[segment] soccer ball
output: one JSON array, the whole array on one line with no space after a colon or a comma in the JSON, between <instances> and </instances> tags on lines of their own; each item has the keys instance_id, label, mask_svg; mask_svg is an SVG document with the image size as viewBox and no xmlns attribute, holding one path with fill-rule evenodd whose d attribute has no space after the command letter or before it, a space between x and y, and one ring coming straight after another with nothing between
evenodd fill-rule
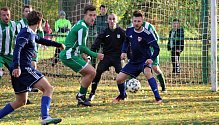
<instances>
[{"instance_id":1,"label":"soccer ball","mask_svg":"<svg viewBox=\"0 0 219 125\"><path fill-rule=\"evenodd\" d=\"M131 79L126 81L126 90L133 93L138 92L136 91L140 90L141 86L141 83L139 82L140 81L134 78Z\"/></svg>"}]
</instances>

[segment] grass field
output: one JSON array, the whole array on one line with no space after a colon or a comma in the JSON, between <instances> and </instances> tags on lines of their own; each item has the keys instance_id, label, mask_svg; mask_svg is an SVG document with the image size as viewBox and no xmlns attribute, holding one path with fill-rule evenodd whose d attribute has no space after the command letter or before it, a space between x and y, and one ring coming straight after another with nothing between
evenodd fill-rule
<instances>
[{"instance_id":1,"label":"grass field","mask_svg":"<svg viewBox=\"0 0 219 125\"><path fill-rule=\"evenodd\" d=\"M128 93L128 98L126 101L116 104L112 103L113 98L119 94L115 82L107 82L99 85L95 100L92 102L94 106L90 107L77 107L76 104L75 96L79 88L78 80L69 79L65 80L61 79L56 79L56 83L51 83L55 88L50 112L52 116L59 117L64 120L59 125L72 125L76 124L87 125L134 125L157 124L219 124L219 92L210 92L210 86L205 85L183 86L168 86L168 93L161 93L164 102L161 106L153 103L154 99L149 87L147 84L142 82L142 87L140 91L136 93ZM30 93L29 97L35 103L22 107L11 114L0 120L0 125L36 125L40 124L40 106L41 92L37 93ZM0 83L0 109L7 103L14 100L14 96L12 88L8 81ZM50 82L54 78L48 78Z\"/></svg>"}]
</instances>

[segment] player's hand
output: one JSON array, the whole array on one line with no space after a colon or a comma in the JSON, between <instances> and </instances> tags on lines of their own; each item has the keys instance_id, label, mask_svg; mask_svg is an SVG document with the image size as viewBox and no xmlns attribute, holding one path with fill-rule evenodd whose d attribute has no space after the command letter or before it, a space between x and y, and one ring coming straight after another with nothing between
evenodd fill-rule
<instances>
[{"instance_id":1,"label":"player's hand","mask_svg":"<svg viewBox=\"0 0 219 125\"><path fill-rule=\"evenodd\" d=\"M83 53L81 55L83 59L87 62L90 62L91 58L90 56L87 56L87 54Z\"/></svg>"},{"instance_id":2,"label":"player's hand","mask_svg":"<svg viewBox=\"0 0 219 125\"><path fill-rule=\"evenodd\" d=\"M59 49L64 50L65 49L65 45L63 43L60 48L59 46Z\"/></svg>"},{"instance_id":3,"label":"player's hand","mask_svg":"<svg viewBox=\"0 0 219 125\"><path fill-rule=\"evenodd\" d=\"M104 54L100 53L99 52L97 57L99 60L103 60L104 56Z\"/></svg>"},{"instance_id":4,"label":"player's hand","mask_svg":"<svg viewBox=\"0 0 219 125\"><path fill-rule=\"evenodd\" d=\"M120 60L125 60L127 56L127 54L126 53L122 53L120 57L122 59Z\"/></svg>"},{"instance_id":5,"label":"player's hand","mask_svg":"<svg viewBox=\"0 0 219 125\"><path fill-rule=\"evenodd\" d=\"M151 59L147 59L145 63L148 64L152 64L153 62L153 60Z\"/></svg>"},{"instance_id":6,"label":"player's hand","mask_svg":"<svg viewBox=\"0 0 219 125\"><path fill-rule=\"evenodd\" d=\"M16 68L18 69L14 69L12 72L12 76L17 77L19 77L21 73L21 72L20 68Z\"/></svg>"}]
</instances>

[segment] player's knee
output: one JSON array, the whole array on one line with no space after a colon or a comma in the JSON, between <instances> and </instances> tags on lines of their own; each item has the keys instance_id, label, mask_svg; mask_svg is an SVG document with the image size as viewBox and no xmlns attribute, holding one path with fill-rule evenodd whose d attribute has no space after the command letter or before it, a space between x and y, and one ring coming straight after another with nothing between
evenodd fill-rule
<instances>
[{"instance_id":1,"label":"player's knee","mask_svg":"<svg viewBox=\"0 0 219 125\"><path fill-rule=\"evenodd\" d=\"M92 71L91 70L89 74L91 78L94 78L96 76L96 72L97 71L93 70Z\"/></svg>"},{"instance_id":2,"label":"player's knee","mask_svg":"<svg viewBox=\"0 0 219 125\"><path fill-rule=\"evenodd\" d=\"M149 71L145 71L144 74L147 79L150 79L152 77L152 73Z\"/></svg>"},{"instance_id":3,"label":"player's knee","mask_svg":"<svg viewBox=\"0 0 219 125\"><path fill-rule=\"evenodd\" d=\"M116 77L116 80L117 84L123 83L124 81L122 78L118 77Z\"/></svg>"},{"instance_id":4,"label":"player's knee","mask_svg":"<svg viewBox=\"0 0 219 125\"><path fill-rule=\"evenodd\" d=\"M54 90L54 87L50 85L47 87L47 92L48 90L51 94Z\"/></svg>"}]
</instances>

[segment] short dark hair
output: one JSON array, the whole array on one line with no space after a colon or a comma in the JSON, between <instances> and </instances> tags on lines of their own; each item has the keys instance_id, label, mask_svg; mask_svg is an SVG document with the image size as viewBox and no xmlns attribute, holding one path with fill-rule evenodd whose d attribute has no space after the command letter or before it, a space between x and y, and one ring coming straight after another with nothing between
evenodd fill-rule
<instances>
[{"instance_id":1,"label":"short dark hair","mask_svg":"<svg viewBox=\"0 0 219 125\"><path fill-rule=\"evenodd\" d=\"M9 11L11 10L7 7L2 7L0 10L3 11L8 11L9 9Z\"/></svg>"},{"instance_id":2,"label":"short dark hair","mask_svg":"<svg viewBox=\"0 0 219 125\"><path fill-rule=\"evenodd\" d=\"M96 11L96 7L92 5L86 5L84 9L84 14L88 13L86 12L89 11Z\"/></svg>"},{"instance_id":3,"label":"short dark hair","mask_svg":"<svg viewBox=\"0 0 219 125\"><path fill-rule=\"evenodd\" d=\"M28 9L32 8L32 5L24 5L22 11L26 10L24 9L26 8L30 8Z\"/></svg>"},{"instance_id":4,"label":"short dark hair","mask_svg":"<svg viewBox=\"0 0 219 125\"><path fill-rule=\"evenodd\" d=\"M31 26L37 24L41 21L43 17L42 13L41 13L37 11L30 11L32 12L28 13L27 17L28 25Z\"/></svg>"},{"instance_id":5,"label":"short dark hair","mask_svg":"<svg viewBox=\"0 0 219 125\"><path fill-rule=\"evenodd\" d=\"M136 10L138 11L134 11L133 14L134 17L144 17L143 14L144 13L140 10Z\"/></svg>"},{"instance_id":6,"label":"short dark hair","mask_svg":"<svg viewBox=\"0 0 219 125\"><path fill-rule=\"evenodd\" d=\"M173 22L180 22L180 20L178 19L173 19Z\"/></svg>"},{"instance_id":7,"label":"short dark hair","mask_svg":"<svg viewBox=\"0 0 219 125\"><path fill-rule=\"evenodd\" d=\"M106 6L102 4L100 7L101 9L101 7L106 8Z\"/></svg>"}]
</instances>

